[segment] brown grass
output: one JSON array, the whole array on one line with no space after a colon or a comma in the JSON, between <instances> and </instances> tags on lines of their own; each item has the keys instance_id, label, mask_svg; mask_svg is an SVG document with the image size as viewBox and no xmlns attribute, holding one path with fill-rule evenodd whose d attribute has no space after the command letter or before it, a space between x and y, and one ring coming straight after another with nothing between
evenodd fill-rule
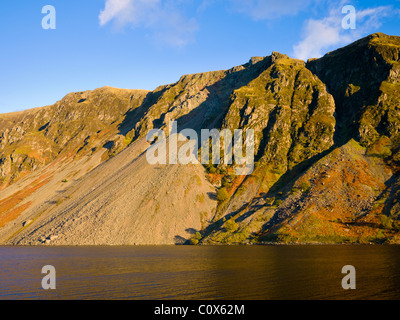
<instances>
[{"instance_id":1,"label":"brown grass","mask_svg":"<svg viewBox=\"0 0 400 320\"><path fill-rule=\"evenodd\" d=\"M8 197L0 201L0 227L2 227L9 222L14 220L19 217L21 213L29 207L33 202L28 202L18 207L17 206L28 197L49 182L51 178L48 174L44 174L32 183L31 186L19 191Z\"/></svg>"},{"instance_id":2,"label":"brown grass","mask_svg":"<svg viewBox=\"0 0 400 320\"><path fill-rule=\"evenodd\" d=\"M34 202L30 201L8 212L0 217L0 228L6 225L7 223L12 221L18 218L22 212L29 208L32 204Z\"/></svg>"}]
</instances>

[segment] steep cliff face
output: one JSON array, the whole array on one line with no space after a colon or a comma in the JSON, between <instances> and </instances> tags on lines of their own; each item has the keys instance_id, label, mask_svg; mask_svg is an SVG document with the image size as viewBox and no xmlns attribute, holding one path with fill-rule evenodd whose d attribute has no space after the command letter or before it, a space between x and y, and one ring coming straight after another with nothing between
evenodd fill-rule
<instances>
[{"instance_id":1,"label":"steep cliff face","mask_svg":"<svg viewBox=\"0 0 400 320\"><path fill-rule=\"evenodd\" d=\"M228 112L224 118L223 127L233 130L238 128L243 129L252 129L256 132L255 141L255 151L261 161L280 167L285 171L316 154L329 149L333 144L333 137L335 129L335 106L333 98L327 91L325 85L306 68L303 61L292 59L285 55L274 53L270 58L271 64L256 79L234 91L232 95Z\"/></svg>"},{"instance_id":2,"label":"steep cliff face","mask_svg":"<svg viewBox=\"0 0 400 320\"><path fill-rule=\"evenodd\" d=\"M354 137L359 140L364 146L368 146L375 142L383 135L391 139L394 147L399 145L400 120L399 115L400 81L400 65L399 61L400 51L400 42L399 37L386 35L379 33L371 35L343 48L337 50L326 55L320 59L309 61L307 65L327 86L330 93L334 96L337 108L337 116L339 128L338 140L344 141Z\"/></svg>"},{"instance_id":3,"label":"steep cliff face","mask_svg":"<svg viewBox=\"0 0 400 320\"><path fill-rule=\"evenodd\" d=\"M268 241L295 242L399 242L399 225L400 109L400 37L374 34L324 56L304 62L276 52L266 57L254 57L246 64L226 70L182 76L176 83L159 87L152 92L109 88L70 94L54 105L13 114L0 115L0 179L3 189L0 193L0 241L13 244L100 244L243 243ZM255 134L255 170L250 176L235 176L234 165L217 164L179 166L173 165L152 166L145 161L145 151L150 145L144 140L150 129L167 129L170 121L177 121L179 131L190 127L199 133L201 129L253 129Z\"/></svg>"},{"instance_id":4,"label":"steep cliff face","mask_svg":"<svg viewBox=\"0 0 400 320\"><path fill-rule=\"evenodd\" d=\"M234 91L231 97L229 109L223 121L223 128L233 129L238 128L255 130L255 151L257 163L254 173L250 176L243 178L230 178L228 174L221 178L222 188L227 188L230 195L230 199L220 203L212 224L206 232L206 241L216 242L225 241L226 233L224 221L241 221L242 228L232 233L227 231L228 237L235 239L235 234L240 234L240 242L248 238L252 232L246 222L260 206L260 198L266 197L274 185L286 174L298 171L297 166L307 166L307 161L333 147L333 140L335 129L335 106L333 98L327 91L325 85L306 68L303 61L292 59L285 55L273 53L265 70L255 79L248 84Z\"/></svg>"},{"instance_id":5,"label":"steep cliff face","mask_svg":"<svg viewBox=\"0 0 400 320\"><path fill-rule=\"evenodd\" d=\"M134 126L134 134L130 133L131 136L138 137L143 137L150 130L154 128L165 128L169 121L177 121L180 128L192 128L196 130L208 128L220 128L222 120L230 105L230 97L235 90L244 86L258 77L270 63L270 57L265 58L253 58L246 64L224 71L209 72L182 76L180 80L173 84L157 88L153 93L154 98L148 105L140 120Z\"/></svg>"}]
</instances>

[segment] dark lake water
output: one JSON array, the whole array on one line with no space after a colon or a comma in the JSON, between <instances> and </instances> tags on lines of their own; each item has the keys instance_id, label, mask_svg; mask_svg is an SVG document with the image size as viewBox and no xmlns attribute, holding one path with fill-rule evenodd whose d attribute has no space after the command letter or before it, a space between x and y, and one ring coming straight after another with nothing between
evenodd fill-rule
<instances>
[{"instance_id":1,"label":"dark lake water","mask_svg":"<svg viewBox=\"0 0 400 320\"><path fill-rule=\"evenodd\" d=\"M400 299L400 246L373 246L351 245L339 246L316 246L144 246L122 247L0 247L0 299L144 299L148 300L165 299L192 300L222 299L226 300L325 299ZM41 284L42 278L46 275L41 272L43 265L53 265L56 270L56 290L43 290ZM346 265L353 265L356 270L356 289L343 290L341 268Z\"/></svg>"}]
</instances>

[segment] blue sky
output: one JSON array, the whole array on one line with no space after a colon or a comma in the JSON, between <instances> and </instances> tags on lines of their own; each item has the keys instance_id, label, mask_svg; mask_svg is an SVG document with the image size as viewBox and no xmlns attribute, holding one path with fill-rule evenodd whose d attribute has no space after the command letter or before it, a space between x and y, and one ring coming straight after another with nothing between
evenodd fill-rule
<instances>
[{"instance_id":1,"label":"blue sky","mask_svg":"<svg viewBox=\"0 0 400 320\"><path fill-rule=\"evenodd\" d=\"M225 69L245 63L253 56L265 56L277 51L293 57L305 59L318 56L374 32L381 32L400 36L400 0L367 1L319 0L162 0L2 0L0 11L0 113L16 111L55 103L69 92L89 90L104 86L152 90L161 85L175 82L184 74ZM56 11L56 30L42 29L42 8L46 5L52 5ZM341 13L344 5L353 5L357 12L356 29L343 29L342 21L346 14Z\"/></svg>"}]
</instances>

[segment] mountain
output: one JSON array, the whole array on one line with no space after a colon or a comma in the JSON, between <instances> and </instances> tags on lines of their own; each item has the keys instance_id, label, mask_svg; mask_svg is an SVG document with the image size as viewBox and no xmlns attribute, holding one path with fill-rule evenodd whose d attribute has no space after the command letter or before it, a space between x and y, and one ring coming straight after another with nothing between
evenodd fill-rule
<instances>
[{"instance_id":1,"label":"mountain","mask_svg":"<svg viewBox=\"0 0 400 320\"><path fill-rule=\"evenodd\" d=\"M0 243L15 245L121 245L144 244L240 244L277 242L294 243L400 243L400 182L399 178L400 156L400 37L376 33L315 59L306 62L275 52L265 57L252 57L248 63L226 70L182 76L176 83L159 87L153 91L119 89L106 87L90 91L69 94L54 105L0 116ZM200 136L203 129L254 130L254 171L249 175L234 175L238 164L149 164L146 151L154 146L146 138L151 129L161 129L167 132L172 121L176 121L179 130L190 129Z\"/></svg>"}]
</instances>

